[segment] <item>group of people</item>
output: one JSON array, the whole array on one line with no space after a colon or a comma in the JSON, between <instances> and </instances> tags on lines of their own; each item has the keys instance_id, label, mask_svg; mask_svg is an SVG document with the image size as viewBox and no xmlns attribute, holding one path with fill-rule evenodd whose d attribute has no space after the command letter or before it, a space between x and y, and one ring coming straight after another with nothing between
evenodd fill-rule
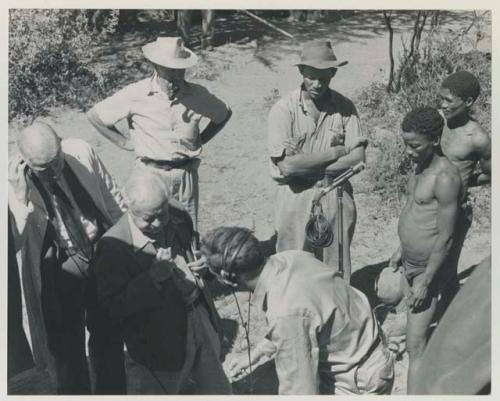
<instances>
[{"instance_id":1,"label":"group of people","mask_svg":"<svg viewBox=\"0 0 500 401\"><path fill-rule=\"evenodd\" d=\"M177 394L190 382L197 394L231 394L230 379L238 378L263 360L274 358L281 394L390 394L394 378L394 361L366 296L338 274L339 257L350 267L350 246L357 218L352 185L343 183L342 238L336 235L330 246L313 247L304 234L314 196L343 172L364 160L367 141L353 102L330 87L330 82L345 61L338 61L328 40L305 44L298 67L302 80L301 86L275 103L269 114L269 164L277 189L275 206L276 254L268 255L250 229L219 226L200 239L197 232L198 210L198 171L201 149L231 119L232 109L202 86L184 80L185 70L198 62L196 55L184 46L182 38L161 37L143 47L144 56L154 65L154 75L129 85L94 106L86 115L98 132L123 149L135 151L137 158L123 190L119 189L94 150L83 140L73 138L61 139L49 124L37 121L18 134L18 153L9 164L9 238L20 255L24 301L28 316L33 357L37 368L49 370L60 394L126 394L124 347L151 384L151 392ZM442 110L426 107L413 110L404 117L400 132L414 167L409 180L407 200L399 221L400 249L391 257L391 267L400 270L408 311L409 392L417 391L412 380L422 366L421 358L438 302L447 306L458 289L457 261L472 216L466 190L472 185L488 181L490 170L490 138L468 113L479 93L479 82L470 74L461 70L446 78L440 91ZM234 289L253 292L253 302L266 314L268 329L264 339L249 353L229 361L229 379L221 364L221 323L207 283L215 278ZM331 190L321 200L322 213L337 234L339 223L336 194ZM9 277L17 274L16 257L9 258ZM85 343L85 328L89 333L89 373ZM476 163L482 166L482 174L475 175Z\"/></svg>"}]
</instances>

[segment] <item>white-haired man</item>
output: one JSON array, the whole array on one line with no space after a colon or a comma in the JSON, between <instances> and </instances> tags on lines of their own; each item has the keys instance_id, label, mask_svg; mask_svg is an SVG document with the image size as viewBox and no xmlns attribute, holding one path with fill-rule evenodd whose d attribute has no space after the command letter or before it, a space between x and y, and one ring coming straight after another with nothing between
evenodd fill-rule
<instances>
[{"instance_id":1,"label":"white-haired man","mask_svg":"<svg viewBox=\"0 0 500 401\"><path fill-rule=\"evenodd\" d=\"M196 392L200 394L230 394L231 387L220 362L220 343L216 328L219 319L210 296L201 277L206 271L204 259L194 260L191 250L194 233L190 217L178 202L170 197L160 178L155 173L135 171L127 183L125 193L129 210L99 241L91 269L96 278L98 305L121 326L129 354L139 365L139 379L143 385L143 390L153 394L178 394L188 378L192 377L196 384Z\"/></svg>"}]
</instances>

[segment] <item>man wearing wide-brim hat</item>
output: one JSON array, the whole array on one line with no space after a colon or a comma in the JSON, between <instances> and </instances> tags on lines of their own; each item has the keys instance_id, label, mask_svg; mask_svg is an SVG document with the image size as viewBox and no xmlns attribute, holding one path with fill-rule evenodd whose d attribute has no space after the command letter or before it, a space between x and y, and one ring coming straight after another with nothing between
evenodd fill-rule
<instances>
[{"instance_id":1,"label":"man wearing wide-brim hat","mask_svg":"<svg viewBox=\"0 0 500 401\"><path fill-rule=\"evenodd\" d=\"M272 108L269 115L268 130L268 149L271 160L271 174L277 185L277 198L275 204L275 228L277 232L277 252L293 249L312 251L316 256L334 269L338 269L337 199L335 190L328 193L321 199L322 210L328 222L333 226L334 240L327 248L314 248L306 241L305 227L310 216L313 197L321 187L328 186L337 175L365 159L366 137L362 131L360 121L355 107L350 100L329 86L338 69L346 65L348 61L338 61L329 41L318 40L304 44L300 61L296 64L302 77L302 85L279 100ZM344 269L350 271L350 244L354 231L356 216L352 187L349 182L344 185L343 216L343 239Z\"/></svg>"},{"instance_id":2,"label":"man wearing wide-brim hat","mask_svg":"<svg viewBox=\"0 0 500 401\"><path fill-rule=\"evenodd\" d=\"M196 229L198 209L198 168L202 146L220 131L231 116L230 108L201 85L186 82L184 78L186 69L195 66L199 59L192 51L184 47L183 40L179 37L159 37L155 42L149 43L142 47L144 56L153 64L155 72L152 76L127 86L96 105L87 114L89 120L99 132L121 148L135 151L137 158L136 167L141 168L152 169L160 175L176 199L180 201L190 214ZM200 132L200 127L207 121L206 127Z\"/></svg>"}]
</instances>

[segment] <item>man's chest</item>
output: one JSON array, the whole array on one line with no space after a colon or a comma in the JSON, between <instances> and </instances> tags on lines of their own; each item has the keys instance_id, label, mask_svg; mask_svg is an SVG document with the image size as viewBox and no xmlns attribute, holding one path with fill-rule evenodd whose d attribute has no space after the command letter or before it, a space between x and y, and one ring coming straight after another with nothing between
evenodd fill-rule
<instances>
[{"instance_id":1,"label":"man's chest","mask_svg":"<svg viewBox=\"0 0 500 401\"><path fill-rule=\"evenodd\" d=\"M138 99L131 103L131 116L133 122L140 125L150 125L160 129L175 130L184 127L197 127L202 119L202 115L198 113L176 100L172 102L158 95L148 96Z\"/></svg>"},{"instance_id":2,"label":"man's chest","mask_svg":"<svg viewBox=\"0 0 500 401\"><path fill-rule=\"evenodd\" d=\"M444 126L441 142L441 148L444 155L451 161L462 161L475 159L472 141L472 134L465 130L451 130Z\"/></svg>"},{"instance_id":3,"label":"man's chest","mask_svg":"<svg viewBox=\"0 0 500 401\"><path fill-rule=\"evenodd\" d=\"M420 205L427 204L434 200L434 195L435 175L424 172L425 173L414 175L416 174L411 174L408 187L410 196L416 204Z\"/></svg>"},{"instance_id":4,"label":"man's chest","mask_svg":"<svg viewBox=\"0 0 500 401\"><path fill-rule=\"evenodd\" d=\"M345 125L342 117L339 113L329 112L321 112L316 110L314 114L308 112L304 113L298 110L294 117L292 128L293 132L293 136L302 139L304 144L303 149L306 152L325 150L332 146L344 145L346 136Z\"/></svg>"}]
</instances>

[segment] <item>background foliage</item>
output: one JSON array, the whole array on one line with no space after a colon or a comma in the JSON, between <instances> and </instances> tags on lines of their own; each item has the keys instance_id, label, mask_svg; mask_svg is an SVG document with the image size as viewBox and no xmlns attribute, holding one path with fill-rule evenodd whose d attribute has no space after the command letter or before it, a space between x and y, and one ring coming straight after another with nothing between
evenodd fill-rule
<instances>
[{"instance_id":1,"label":"background foliage","mask_svg":"<svg viewBox=\"0 0 500 401\"><path fill-rule=\"evenodd\" d=\"M412 60L408 62L408 48L404 46L395 75L401 75L400 88L388 90L386 82L375 82L361 92L356 103L368 128L371 144L375 149L377 154L375 165L369 168L370 180L373 184L373 189L381 193L387 201L398 200L405 189L409 164L404 155L404 147L399 134L400 124L405 114L415 107L428 106L439 108L438 93L441 83L446 76L458 70L467 70L479 79L481 86L481 93L473 107L473 115L487 132L491 132L491 54L478 51L477 44L484 34L482 22L479 18L474 25L476 31L471 40L470 27L459 32L447 31L443 32L437 26L423 33L421 45L412 56ZM489 203L489 199L481 202Z\"/></svg>"}]
</instances>

